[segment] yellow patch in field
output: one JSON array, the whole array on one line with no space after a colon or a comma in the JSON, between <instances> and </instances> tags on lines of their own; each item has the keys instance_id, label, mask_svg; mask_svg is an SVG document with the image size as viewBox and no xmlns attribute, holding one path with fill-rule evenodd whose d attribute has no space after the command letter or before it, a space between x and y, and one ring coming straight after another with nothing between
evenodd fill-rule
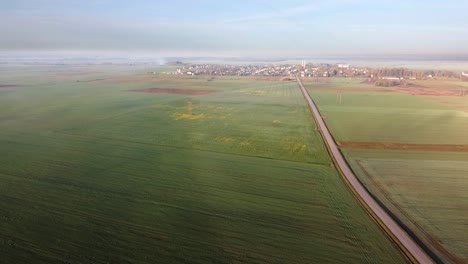
<instances>
[{"instance_id":1,"label":"yellow patch in field","mask_svg":"<svg viewBox=\"0 0 468 264\"><path fill-rule=\"evenodd\" d=\"M292 138L284 138L281 143L282 147L288 151L289 153L297 155L303 155L306 153L307 149L307 145L300 141L300 140Z\"/></svg>"},{"instance_id":2,"label":"yellow patch in field","mask_svg":"<svg viewBox=\"0 0 468 264\"><path fill-rule=\"evenodd\" d=\"M173 114L173 118L176 120L195 120L204 119L208 117L204 114L196 114L182 113L178 112Z\"/></svg>"},{"instance_id":3,"label":"yellow patch in field","mask_svg":"<svg viewBox=\"0 0 468 264\"><path fill-rule=\"evenodd\" d=\"M266 91L262 90L255 90L250 92L252 93L250 94L261 95L262 95L266 93Z\"/></svg>"},{"instance_id":4,"label":"yellow patch in field","mask_svg":"<svg viewBox=\"0 0 468 264\"><path fill-rule=\"evenodd\" d=\"M243 93L253 95L261 95L266 94L266 91L262 90L243 90L245 91L240 91Z\"/></svg>"},{"instance_id":5,"label":"yellow patch in field","mask_svg":"<svg viewBox=\"0 0 468 264\"><path fill-rule=\"evenodd\" d=\"M251 142L248 140L244 140L240 142L240 145L243 146L247 146L251 145Z\"/></svg>"},{"instance_id":6,"label":"yellow patch in field","mask_svg":"<svg viewBox=\"0 0 468 264\"><path fill-rule=\"evenodd\" d=\"M226 137L216 137L215 140L220 142L229 143L234 142L235 140L234 138Z\"/></svg>"},{"instance_id":7,"label":"yellow patch in field","mask_svg":"<svg viewBox=\"0 0 468 264\"><path fill-rule=\"evenodd\" d=\"M277 124L282 122L279 120L273 120L273 123Z\"/></svg>"},{"instance_id":8,"label":"yellow patch in field","mask_svg":"<svg viewBox=\"0 0 468 264\"><path fill-rule=\"evenodd\" d=\"M304 154L307 148L307 145L300 143L294 143L292 144L291 144L289 149L292 153L303 154Z\"/></svg>"},{"instance_id":9,"label":"yellow patch in field","mask_svg":"<svg viewBox=\"0 0 468 264\"><path fill-rule=\"evenodd\" d=\"M213 105L206 107L210 110L214 110L218 111L226 109L225 108L225 107L217 105Z\"/></svg>"}]
</instances>

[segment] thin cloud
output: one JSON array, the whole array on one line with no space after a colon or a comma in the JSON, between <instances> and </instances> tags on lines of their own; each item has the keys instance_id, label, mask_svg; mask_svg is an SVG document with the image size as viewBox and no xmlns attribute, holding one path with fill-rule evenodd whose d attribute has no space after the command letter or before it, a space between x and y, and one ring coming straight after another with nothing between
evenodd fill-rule
<instances>
[{"instance_id":1,"label":"thin cloud","mask_svg":"<svg viewBox=\"0 0 468 264\"><path fill-rule=\"evenodd\" d=\"M353 5L362 4L368 0L330 0L328 1L313 1L303 5L291 6L287 6L283 5L279 7L275 6L269 1L264 1L263 5L268 11L260 13L226 19L220 22L227 24L234 23L259 22L265 21L269 22L273 20L283 19L290 18L294 16L300 16L306 14L311 14L311 12L315 11L314 14L325 11L336 7Z\"/></svg>"},{"instance_id":2,"label":"thin cloud","mask_svg":"<svg viewBox=\"0 0 468 264\"><path fill-rule=\"evenodd\" d=\"M280 10L276 9L276 8L268 12L240 17L223 20L222 22L227 24L232 23L250 22L262 20L268 20L281 18L285 18L305 13L311 11L319 9L319 5L305 5L301 6L292 7Z\"/></svg>"},{"instance_id":3,"label":"thin cloud","mask_svg":"<svg viewBox=\"0 0 468 264\"><path fill-rule=\"evenodd\" d=\"M388 31L411 31L415 32L428 31L454 32L468 32L468 26L459 25L461 26L453 25L454 26L433 25L396 25L376 24L372 25L366 24L350 24L343 27L352 30L358 30L362 31L365 30Z\"/></svg>"}]
</instances>

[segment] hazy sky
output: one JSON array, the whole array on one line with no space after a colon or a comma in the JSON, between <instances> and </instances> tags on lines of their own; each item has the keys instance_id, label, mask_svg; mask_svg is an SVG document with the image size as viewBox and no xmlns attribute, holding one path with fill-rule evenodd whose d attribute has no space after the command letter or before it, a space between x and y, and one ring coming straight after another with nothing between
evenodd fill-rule
<instances>
[{"instance_id":1,"label":"hazy sky","mask_svg":"<svg viewBox=\"0 0 468 264\"><path fill-rule=\"evenodd\" d=\"M468 54L468 0L389 1L385 0L322 0L318 1L272 0L225 1L217 0L172 0L166 1L146 0L0 0L0 52L34 51L65 51L128 52L170 55L301 55L378 55L405 54Z\"/></svg>"}]
</instances>

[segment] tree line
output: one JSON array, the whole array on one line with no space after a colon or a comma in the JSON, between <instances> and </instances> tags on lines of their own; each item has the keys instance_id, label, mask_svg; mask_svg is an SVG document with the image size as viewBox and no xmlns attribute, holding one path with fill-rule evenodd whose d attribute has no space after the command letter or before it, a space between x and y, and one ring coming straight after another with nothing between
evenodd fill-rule
<instances>
[{"instance_id":1,"label":"tree line","mask_svg":"<svg viewBox=\"0 0 468 264\"><path fill-rule=\"evenodd\" d=\"M404 68L384 68L380 69L372 69L370 72L373 77L390 77L407 78L411 78L422 79L430 77L439 78L462 78L461 74L453 71L443 70L416 70Z\"/></svg>"}]
</instances>

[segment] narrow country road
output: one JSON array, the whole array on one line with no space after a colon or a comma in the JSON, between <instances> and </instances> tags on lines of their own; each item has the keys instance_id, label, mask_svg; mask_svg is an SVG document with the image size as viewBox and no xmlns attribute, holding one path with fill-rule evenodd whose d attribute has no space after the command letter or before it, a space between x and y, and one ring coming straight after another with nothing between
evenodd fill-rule
<instances>
[{"instance_id":1,"label":"narrow country road","mask_svg":"<svg viewBox=\"0 0 468 264\"><path fill-rule=\"evenodd\" d=\"M334 162L341 171L343 175L347 180L351 188L354 189L355 193L364 205L376 219L384 228L387 232L395 241L401 248L406 255L410 254L409 258L422 264L433 263L431 259L413 240L379 205L367 191L351 170L337 146L320 113L317 107L307 91L304 87L302 82L299 77L295 76L301 90L316 120L324 140L328 148Z\"/></svg>"}]
</instances>

